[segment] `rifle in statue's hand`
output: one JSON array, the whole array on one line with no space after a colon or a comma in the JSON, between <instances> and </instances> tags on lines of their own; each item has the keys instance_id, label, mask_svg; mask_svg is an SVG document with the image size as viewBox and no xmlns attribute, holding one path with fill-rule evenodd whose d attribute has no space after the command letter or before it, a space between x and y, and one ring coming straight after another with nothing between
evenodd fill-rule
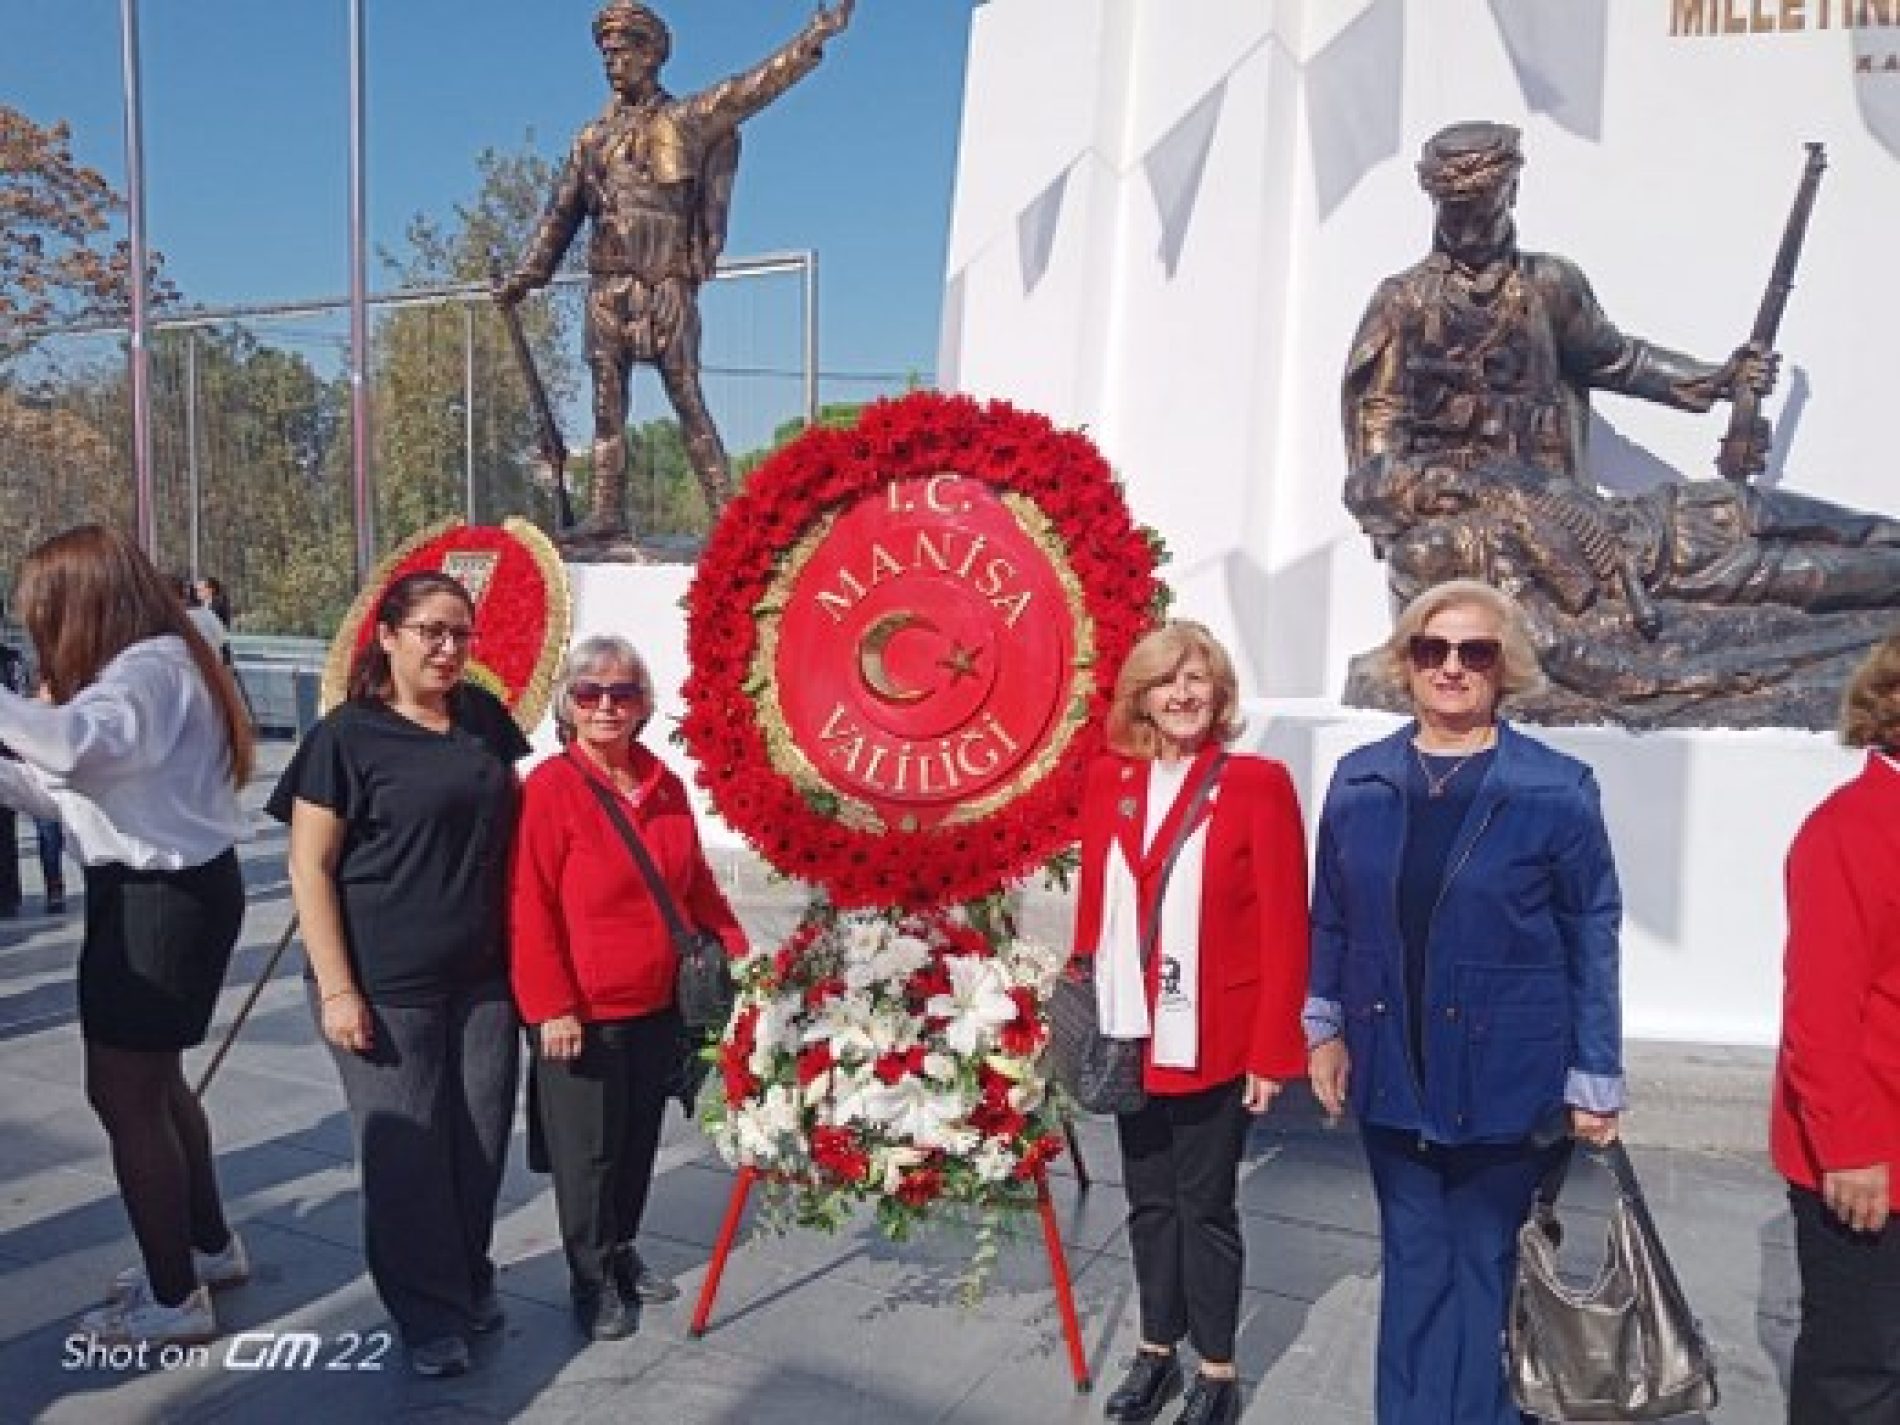
<instances>
[{"instance_id":1,"label":"rifle in statue's hand","mask_svg":"<svg viewBox=\"0 0 1900 1425\"><path fill-rule=\"evenodd\" d=\"M1750 344L1763 353L1771 353L1793 281L1822 172L1827 164L1822 143L1806 143L1808 158L1750 337ZM1745 482L1764 467L1769 444L1766 422L1760 418L1761 394L1749 385L1733 392L1729 428L1719 447L1716 460L1717 471L1730 481Z\"/></svg>"},{"instance_id":2,"label":"rifle in statue's hand","mask_svg":"<svg viewBox=\"0 0 1900 1425\"><path fill-rule=\"evenodd\" d=\"M541 456L550 468L557 505L557 522L561 532L572 528L576 521L565 480L564 469L569 452L562 438L548 395L522 328L516 303L503 293L503 273L498 262L491 266L495 300L521 371L536 421L538 446Z\"/></svg>"}]
</instances>

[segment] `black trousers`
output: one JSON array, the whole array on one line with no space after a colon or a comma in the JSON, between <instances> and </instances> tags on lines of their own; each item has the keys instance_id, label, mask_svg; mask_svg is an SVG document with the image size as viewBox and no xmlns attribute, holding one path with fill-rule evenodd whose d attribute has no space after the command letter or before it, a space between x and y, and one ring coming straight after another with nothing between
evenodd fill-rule
<instances>
[{"instance_id":1,"label":"black trousers","mask_svg":"<svg viewBox=\"0 0 1900 1425\"><path fill-rule=\"evenodd\" d=\"M1170 1347L1186 1336L1204 1361L1232 1362L1241 1292L1244 1251L1237 1206L1237 1171L1251 1119L1243 1104L1243 1079L1187 1095L1153 1095L1139 1112L1116 1116L1128 1207L1128 1231L1136 1272L1143 1340Z\"/></svg>"},{"instance_id":2,"label":"black trousers","mask_svg":"<svg viewBox=\"0 0 1900 1425\"><path fill-rule=\"evenodd\" d=\"M1789 1193L1796 1225L1796 1249L1802 1284L1801 1328L1792 1352L1789 1425L1900 1425L1900 1219L1890 1219L1880 1234L1853 1233L1836 1219L1816 1192L1794 1185Z\"/></svg>"},{"instance_id":3,"label":"black trousers","mask_svg":"<svg viewBox=\"0 0 1900 1425\"><path fill-rule=\"evenodd\" d=\"M680 1050L681 1025L676 1012L670 1009L653 1015L586 1025L582 1052L574 1061L550 1061L536 1052L536 1086L562 1238L576 1296L597 1294L608 1277L615 1248L636 1237L649 1193L669 1088Z\"/></svg>"},{"instance_id":4,"label":"black trousers","mask_svg":"<svg viewBox=\"0 0 1900 1425\"><path fill-rule=\"evenodd\" d=\"M413 1346L471 1331L483 1297L494 1288L495 1270L490 1250L518 1086L519 1020L505 979L451 988L441 1003L422 1006L373 1005L374 1047L364 1056L330 1046L352 1117L361 1176L365 1251L372 1281L406 1343ZM313 1015L322 1018L313 980L306 987Z\"/></svg>"},{"instance_id":5,"label":"black trousers","mask_svg":"<svg viewBox=\"0 0 1900 1425\"><path fill-rule=\"evenodd\" d=\"M17 837L18 833L16 812L10 807L0 807L0 914L16 912L20 907L23 897L18 855Z\"/></svg>"}]
</instances>

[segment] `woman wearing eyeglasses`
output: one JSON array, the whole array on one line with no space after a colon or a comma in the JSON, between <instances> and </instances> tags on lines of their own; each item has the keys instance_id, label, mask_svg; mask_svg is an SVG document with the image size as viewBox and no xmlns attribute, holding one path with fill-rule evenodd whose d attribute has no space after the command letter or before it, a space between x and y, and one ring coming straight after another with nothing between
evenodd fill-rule
<instances>
[{"instance_id":1,"label":"woman wearing eyeglasses","mask_svg":"<svg viewBox=\"0 0 1900 1425\"><path fill-rule=\"evenodd\" d=\"M1563 1130L1597 1145L1613 1141L1623 1100L1618 980L1621 904L1613 858L1590 769L1499 720L1500 701L1542 684L1522 611L1490 585L1460 579L1425 591L1405 609L1384 649L1387 675L1410 693L1415 721L1343 759L1334 774L1318 829L1307 1028L1313 1089L1331 1115L1350 1107L1359 1123L1382 1219L1383 1293L1377 1354L1376 1413L1380 1425L1519 1425L1502 1367L1501 1340L1515 1265L1515 1235Z\"/></svg>"},{"instance_id":2,"label":"woman wearing eyeglasses","mask_svg":"<svg viewBox=\"0 0 1900 1425\"><path fill-rule=\"evenodd\" d=\"M351 1113L362 1180L365 1246L371 1277L421 1376L454 1375L469 1367L468 1334L495 1330L502 1322L489 1249L517 1088L517 1022L507 980L503 941L507 867L519 786L512 765L529 747L501 702L463 677L474 637L474 607L460 582L432 569L394 580L377 605L374 631L353 666L347 697L304 740L267 805L271 815L290 824L289 876L309 963L309 995L323 1036L331 1049Z\"/></svg>"},{"instance_id":3,"label":"woman wearing eyeglasses","mask_svg":"<svg viewBox=\"0 0 1900 1425\"><path fill-rule=\"evenodd\" d=\"M569 1272L572 1307L581 1332L591 1340L623 1339L637 1329L639 1305L676 1298L677 1286L645 1264L635 1245L652 1178L665 1104L677 1085L683 1026L674 1005L677 960L663 911L606 803L611 803L646 850L682 922L717 933L735 957L746 953L745 937L704 856L686 791L679 778L637 740L652 713L651 678L635 648L618 637L593 637L576 644L557 684L554 708L565 749L526 778L512 884L513 984L534 1052L534 1083Z\"/></svg>"}]
</instances>

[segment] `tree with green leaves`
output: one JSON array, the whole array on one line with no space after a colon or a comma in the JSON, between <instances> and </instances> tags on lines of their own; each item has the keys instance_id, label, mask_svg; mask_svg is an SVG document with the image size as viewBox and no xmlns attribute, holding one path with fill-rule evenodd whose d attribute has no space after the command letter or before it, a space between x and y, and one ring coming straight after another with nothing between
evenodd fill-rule
<instances>
[{"instance_id":1,"label":"tree with green leaves","mask_svg":"<svg viewBox=\"0 0 1900 1425\"><path fill-rule=\"evenodd\" d=\"M385 547L436 521L464 512L470 453L464 358L471 332L475 391L474 452L477 518L491 521L519 512L553 528L551 493L536 484L534 417L518 367L493 304L481 298L466 306L443 303L397 309L378 320L371 366L377 533ZM553 176L552 165L529 148L513 154L487 149L475 161L480 184L471 203L456 207L451 221L418 215L408 225L401 254L382 253L384 263L404 286L489 282L495 262L526 242ZM556 404L571 397L578 381L564 308L555 303L530 303L521 310L522 322L544 382Z\"/></svg>"}]
</instances>

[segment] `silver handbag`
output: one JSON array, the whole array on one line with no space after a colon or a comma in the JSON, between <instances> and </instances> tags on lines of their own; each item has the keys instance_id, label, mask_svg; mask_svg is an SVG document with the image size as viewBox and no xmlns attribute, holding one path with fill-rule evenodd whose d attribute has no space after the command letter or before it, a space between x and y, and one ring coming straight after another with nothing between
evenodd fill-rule
<instances>
[{"instance_id":1,"label":"silver handbag","mask_svg":"<svg viewBox=\"0 0 1900 1425\"><path fill-rule=\"evenodd\" d=\"M1519 1258L1508 1323L1507 1372L1519 1408L1551 1421L1648 1421L1712 1409L1718 1400L1714 1361L1661 1244L1626 1150L1617 1142L1602 1154L1617 1181L1618 1195L1608 1223L1606 1260L1594 1284L1579 1290L1559 1276L1557 1254L1563 1235L1554 1204L1564 1176L1562 1164L1545 1182L1518 1237Z\"/></svg>"},{"instance_id":2,"label":"silver handbag","mask_svg":"<svg viewBox=\"0 0 1900 1425\"><path fill-rule=\"evenodd\" d=\"M1083 1112L1127 1115L1141 1111L1147 1102L1144 1080L1147 1039L1109 1038L1100 1028L1093 956L1072 958L1051 993L1048 1015L1050 1035L1046 1061L1050 1077ZM1144 975L1151 960L1159 927L1159 908L1176 861L1229 757L1225 751L1217 753L1195 791L1166 856L1155 893L1157 913L1142 933L1139 956Z\"/></svg>"}]
</instances>

